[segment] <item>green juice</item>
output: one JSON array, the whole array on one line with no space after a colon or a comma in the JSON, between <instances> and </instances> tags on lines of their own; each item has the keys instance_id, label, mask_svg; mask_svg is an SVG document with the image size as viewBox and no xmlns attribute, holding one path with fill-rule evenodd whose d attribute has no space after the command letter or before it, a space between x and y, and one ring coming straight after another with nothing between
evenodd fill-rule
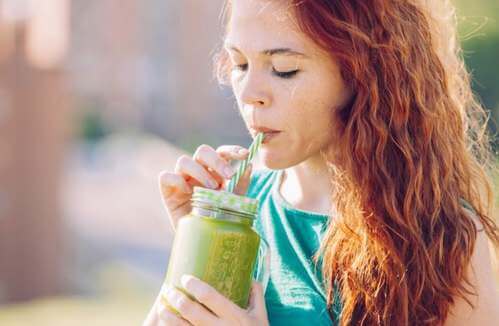
<instances>
[{"instance_id":1,"label":"green juice","mask_svg":"<svg viewBox=\"0 0 499 326\"><path fill-rule=\"evenodd\" d=\"M193 209L191 213L179 220L174 240L165 281L165 285L175 287L187 294L180 283L181 275L188 274L195 276L212 286L219 292L242 308L247 308L252 280L260 243L260 237L252 228L257 208L258 202L254 199L225 192L195 187L192 202ZM167 300L163 296L163 303L175 310L168 305Z\"/></svg>"}]
</instances>

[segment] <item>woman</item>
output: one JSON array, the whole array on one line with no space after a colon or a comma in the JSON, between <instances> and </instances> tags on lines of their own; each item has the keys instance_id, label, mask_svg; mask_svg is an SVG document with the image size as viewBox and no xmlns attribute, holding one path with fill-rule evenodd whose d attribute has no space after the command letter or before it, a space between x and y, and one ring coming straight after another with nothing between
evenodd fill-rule
<instances>
[{"instance_id":1,"label":"woman","mask_svg":"<svg viewBox=\"0 0 499 326\"><path fill-rule=\"evenodd\" d=\"M259 153L264 169L247 173L237 191L260 199L260 217L255 227L270 244L272 255L270 283L264 297L261 286L255 282L248 311L237 307L203 282L188 276L183 279L183 286L210 310L175 291L168 292L167 298L181 313L182 319L170 313L157 302L145 324L188 325L302 325L306 324L377 325L491 325L499 322L498 299L493 278L487 240L499 245L499 232L491 217L493 210L492 188L486 173L492 161L484 128L485 113L473 97L456 38L453 10L447 1L343 0L236 0L227 2L227 25L224 48L216 58L216 71L220 81L231 85L244 121L252 136L265 130L268 137ZM189 200L194 185L220 189L232 174L228 161L246 158L247 153L238 146L222 146L216 150L203 144L194 155L180 157L174 172L163 172L160 177L162 194L172 224L190 211Z\"/></svg>"}]
</instances>

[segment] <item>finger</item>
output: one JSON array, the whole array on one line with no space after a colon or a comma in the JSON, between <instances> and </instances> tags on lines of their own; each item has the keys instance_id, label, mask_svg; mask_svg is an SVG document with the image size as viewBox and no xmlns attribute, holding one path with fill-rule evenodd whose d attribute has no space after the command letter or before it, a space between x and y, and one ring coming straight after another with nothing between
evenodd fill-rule
<instances>
[{"instance_id":1,"label":"finger","mask_svg":"<svg viewBox=\"0 0 499 326\"><path fill-rule=\"evenodd\" d=\"M191 186L185 181L183 177L177 174L168 172L161 172L159 177L160 189L163 204L168 214L169 220L172 226L173 230L175 230L179 218L186 215L190 210L190 200L193 190Z\"/></svg>"},{"instance_id":2,"label":"finger","mask_svg":"<svg viewBox=\"0 0 499 326\"><path fill-rule=\"evenodd\" d=\"M164 304L160 303L157 306L157 316L160 325L171 326L186 326L190 325L189 322L178 316L174 313L169 310Z\"/></svg>"},{"instance_id":3,"label":"finger","mask_svg":"<svg viewBox=\"0 0 499 326\"><path fill-rule=\"evenodd\" d=\"M251 289L249 301L248 310L258 316L265 316L267 315L265 302L264 295L263 287L261 283L254 281L253 281Z\"/></svg>"},{"instance_id":4,"label":"finger","mask_svg":"<svg viewBox=\"0 0 499 326\"><path fill-rule=\"evenodd\" d=\"M177 289L173 288L169 288L166 293L166 297L170 305L180 313L184 319L188 321L194 325L214 325L218 323L219 319L200 304L192 300L183 293Z\"/></svg>"},{"instance_id":5,"label":"finger","mask_svg":"<svg viewBox=\"0 0 499 326\"><path fill-rule=\"evenodd\" d=\"M182 155L178 160L175 169L175 173L178 173L186 177L191 177L195 179L202 185L205 187L213 189L217 189L219 185L216 179L200 164L187 155Z\"/></svg>"},{"instance_id":6,"label":"finger","mask_svg":"<svg viewBox=\"0 0 499 326\"><path fill-rule=\"evenodd\" d=\"M218 147L216 151L222 158L228 161L233 159L242 160L246 159L246 158L249 154L249 150L241 146L237 145L223 145L219 147Z\"/></svg>"},{"instance_id":7,"label":"finger","mask_svg":"<svg viewBox=\"0 0 499 326\"><path fill-rule=\"evenodd\" d=\"M157 297L146 318L142 324L142 326L151 326L158 325L159 323L159 315L158 310L160 303L160 299L161 295L160 293Z\"/></svg>"},{"instance_id":8,"label":"finger","mask_svg":"<svg viewBox=\"0 0 499 326\"><path fill-rule=\"evenodd\" d=\"M181 192L185 194L189 194L192 193L192 187L187 183L183 177L175 173L165 171L161 171L158 178L159 180L160 188L161 194L162 192L163 197L168 197L172 194L177 191Z\"/></svg>"},{"instance_id":9,"label":"finger","mask_svg":"<svg viewBox=\"0 0 499 326\"><path fill-rule=\"evenodd\" d=\"M247 190L249 186L251 177L252 169L252 163L249 163L246 169L246 170L239 180L236 186L235 185L234 193L240 195L246 195Z\"/></svg>"},{"instance_id":10,"label":"finger","mask_svg":"<svg viewBox=\"0 0 499 326\"><path fill-rule=\"evenodd\" d=\"M240 316L246 312L238 306L221 294L215 289L208 284L193 276L189 275L183 275L181 279L182 287L190 294L195 297L196 300L204 305L222 319L231 320L240 320Z\"/></svg>"},{"instance_id":11,"label":"finger","mask_svg":"<svg viewBox=\"0 0 499 326\"><path fill-rule=\"evenodd\" d=\"M211 172L212 170L214 174L220 183L225 179L230 178L236 172L234 168L225 160L211 147L207 145L200 145L196 151L193 157L194 160L200 163Z\"/></svg>"}]
</instances>

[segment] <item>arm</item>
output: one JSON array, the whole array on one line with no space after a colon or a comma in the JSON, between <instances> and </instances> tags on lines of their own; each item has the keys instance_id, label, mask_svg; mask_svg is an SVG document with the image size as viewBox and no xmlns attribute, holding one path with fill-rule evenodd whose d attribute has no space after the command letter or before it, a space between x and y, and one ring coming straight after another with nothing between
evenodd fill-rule
<instances>
[{"instance_id":1,"label":"arm","mask_svg":"<svg viewBox=\"0 0 499 326\"><path fill-rule=\"evenodd\" d=\"M496 284L493 275L488 242L488 238L481 225L477 225L477 229L482 231L478 232L475 248L471 260L470 268L468 268L468 274L471 282L476 289L478 297L472 296L467 298L476 306L473 310L464 299L460 297L456 298L455 304L451 308L447 319L444 325L448 326L481 325L479 326L499 325L499 297ZM475 221L478 219L473 215Z\"/></svg>"}]
</instances>

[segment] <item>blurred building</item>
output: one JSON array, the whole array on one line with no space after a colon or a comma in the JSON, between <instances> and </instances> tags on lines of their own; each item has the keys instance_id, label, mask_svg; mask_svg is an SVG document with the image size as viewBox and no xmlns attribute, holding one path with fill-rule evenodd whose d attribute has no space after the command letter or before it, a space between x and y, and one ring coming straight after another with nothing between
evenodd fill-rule
<instances>
[{"instance_id":1,"label":"blurred building","mask_svg":"<svg viewBox=\"0 0 499 326\"><path fill-rule=\"evenodd\" d=\"M219 18L223 0L210 1L192 0L175 1L169 0L121 0L118 7L115 0L74 1L72 12L72 25L71 52L68 61L74 92L80 96L76 99L80 111L91 110L98 111L107 125L112 129L120 128L145 129L183 146L188 140L192 143L225 139L241 142L245 140L244 126L238 115L229 89L221 89L212 75L212 55L222 41L222 26ZM205 135L217 135L210 139Z\"/></svg>"},{"instance_id":2,"label":"blurred building","mask_svg":"<svg viewBox=\"0 0 499 326\"><path fill-rule=\"evenodd\" d=\"M0 301L21 300L58 293L64 288L67 245L62 236L67 233L61 215L61 181L63 177L68 142L81 125L81 117L88 113L98 116L106 127L116 131L130 129L153 133L185 148L203 143L242 143L249 140L228 88L221 89L212 75L212 56L222 41L220 14L223 1L117 0L0 0ZM150 216L164 214L156 208Z\"/></svg>"},{"instance_id":3,"label":"blurred building","mask_svg":"<svg viewBox=\"0 0 499 326\"><path fill-rule=\"evenodd\" d=\"M59 293L63 286L61 282L61 268L64 256L62 242L60 205L58 201L65 143L68 137L68 95L65 85L65 77L62 65L67 44L67 14L69 9L67 0L55 0L30 4L26 1L2 0L0 4L0 232L0 302L31 299L35 297Z\"/></svg>"}]
</instances>

